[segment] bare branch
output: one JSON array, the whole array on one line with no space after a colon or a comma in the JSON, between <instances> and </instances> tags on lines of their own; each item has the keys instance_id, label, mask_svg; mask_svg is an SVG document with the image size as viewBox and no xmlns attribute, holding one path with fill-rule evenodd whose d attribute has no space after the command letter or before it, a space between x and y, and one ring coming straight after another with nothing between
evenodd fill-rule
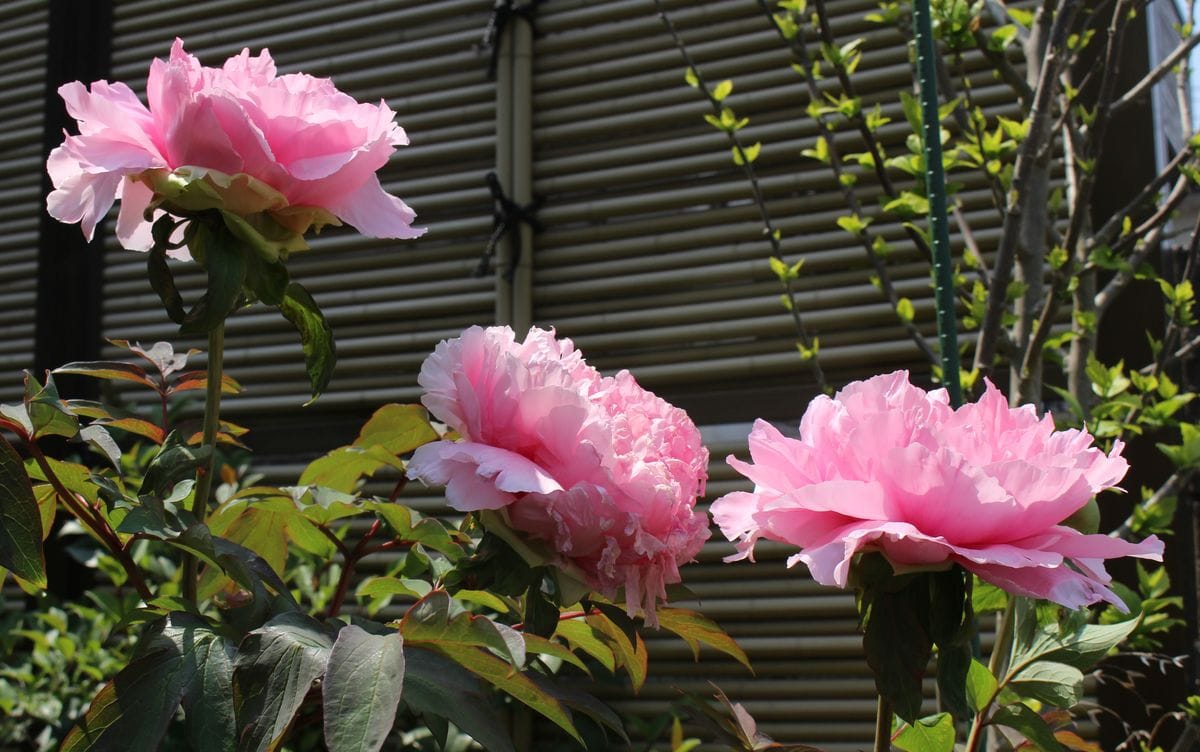
<instances>
[{"instance_id":1,"label":"bare branch","mask_svg":"<svg viewBox=\"0 0 1200 752\"><path fill-rule=\"evenodd\" d=\"M1152 217L1148 219L1123 238L1113 249L1118 252L1141 239L1140 244L1127 260L1127 266L1117 273L1096 296L1095 301L1097 311L1102 314L1133 279L1137 269L1149 253L1157 244L1165 230L1165 221L1188 194L1188 178L1180 177L1169 197Z\"/></svg>"},{"instance_id":2,"label":"bare branch","mask_svg":"<svg viewBox=\"0 0 1200 752\"><path fill-rule=\"evenodd\" d=\"M992 65L1004 82L1010 86L1020 99L1023 109L1028 110L1032 105L1034 94L1032 89L1023 77L1010 62L1005 54L990 48L986 34L980 30L975 30L973 34L978 49Z\"/></svg>"},{"instance_id":3,"label":"bare branch","mask_svg":"<svg viewBox=\"0 0 1200 752\"><path fill-rule=\"evenodd\" d=\"M1147 95L1152 87L1182 61L1186 59L1188 53L1200 43L1200 34L1194 34L1181 43L1149 73L1111 105L1110 114L1115 114Z\"/></svg>"},{"instance_id":4,"label":"bare branch","mask_svg":"<svg viewBox=\"0 0 1200 752\"><path fill-rule=\"evenodd\" d=\"M1130 216L1140 207L1152 199L1175 175L1179 166L1192 156L1191 150L1183 150L1176 154L1172 159L1142 191L1121 209L1115 212L1105 223L1087 242L1087 250L1093 250L1102 245L1111 244L1116 238L1126 216Z\"/></svg>"},{"instance_id":5,"label":"bare branch","mask_svg":"<svg viewBox=\"0 0 1200 752\"><path fill-rule=\"evenodd\" d=\"M1024 214L1028 207L1030 193L1027 188L1037 155L1043 143L1050 137L1049 124L1050 110L1056 92L1060 69L1063 63L1062 50L1065 44L1066 35L1077 9L1077 0L1062 0L1051 24L1049 43L1035 92L1034 103L1030 116L1030 130L1018 153L1010 195L993 273L993 284L989 290L984 317L977 342L974 365L984 377L991 373L1002 321L1002 315L1007 302L1007 287L1011 280L1018 237Z\"/></svg>"},{"instance_id":6,"label":"bare branch","mask_svg":"<svg viewBox=\"0 0 1200 752\"><path fill-rule=\"evenodd\" d=\"M1143 510L1152 510L1167 499L1178 494L1190 481L1194 471L1190 469L1182 469L1174 472L1154 493L1150 498L1138 505ZM1109 534L1113 537L1127 539L1132 534L1133 516L1131 515L1116 529Z\"/></svg>"}]
</instances>

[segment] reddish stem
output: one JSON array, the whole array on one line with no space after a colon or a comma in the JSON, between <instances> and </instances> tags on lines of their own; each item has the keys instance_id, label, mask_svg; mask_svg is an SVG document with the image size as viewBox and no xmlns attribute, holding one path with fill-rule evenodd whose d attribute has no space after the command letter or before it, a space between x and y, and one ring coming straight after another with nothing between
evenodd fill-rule
<instances>
[{"instance_id":1,"label":"reddish stem","mask_svg":"<svg viewBox=\"0 0 1200 752\"><path fill-rule=\"evenodd\" d=\"M130 582L143 600L150 601L153 596L139 570L119 538L102 516L68 490L54 472L42 451L35 441L31 439L26 442L31 454L66 508L99 539L124 569Z\"/></svg>"}]
</instances>

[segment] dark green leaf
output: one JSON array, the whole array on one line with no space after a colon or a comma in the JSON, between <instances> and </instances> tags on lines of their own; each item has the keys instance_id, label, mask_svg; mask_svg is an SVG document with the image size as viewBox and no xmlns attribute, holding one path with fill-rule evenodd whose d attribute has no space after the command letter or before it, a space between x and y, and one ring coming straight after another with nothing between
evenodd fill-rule
<instances>
[{"instance_id":1,"label":"dark green leaf","mask_svg":"<svg viewBox=\"0 0 1200 752\"><path fill-rule=\"evenodd\" d=\"M138 493L139 497L150 496L160 499L167 498L177 484L185 480L193 479L200 468L207 467L212 451L210 447L192 447L174 443L174 435L167 438L167 442L150 463L145 472L144 478Z\"/></svg>"},{"instance_id":2,"label":"dark green leaf","mask_svg":"<svg viewBox=\"0 0 1200 752\"><path fill-rule=\"evenodd\" d=\"M928 597L924 587L917 586L897 592L876 591L870 599L870 613L864 625L864 646L868 663L874 675L877 691L890 700L897 716L912 723L920 714L922 695L922 679L931 655L933 646L928 633L927 621Z\"/></svg>"},{"instance_id":3,"label":"dark green leaf","mask_svg":"<svg viewBox=\"0 0 1200 752\"><path fill-rule=\"evenodd\" d=\"M330 752L374 752L382 747L395 719L404 681L404 661L403 640L397 631L384 635L371 634L356 626L350 625L340 630L331 652L322 688L324 707L324 735Z\"/></svg>"},{"instance_id":4,"label":"dark green leaf","mask_svg":"<svg viewBox=\"0 0 1200 752\"><path fill-rule=\"evenodd\" d=\"M893 745L905 752L953 752L955 737L954 722L949 713L940 713L932 716L919 719L903 728L893 740Z\"/></svg>"},{"instance_id":5,"label":"dark green leaf","mask_svg":"<svg viewBox=\"0 0 1200 752\"><path fill-rule=\"evenodd\" d=\"M484 647L495 651L517 668L521 668L525 661L525 643L520 633L509 627L482 616L476 615L463 611L451 616L452 600L445 590L435 590L415 604L405 615L401 623L401 631L407 641L429 643L442 648L452 645Z\"/></svg>"},{"instance_id":6,"label":"dark green leaf","mask_svg":"<svg viewBox=\"0 0 1200 752\"><path fill-rule=\"evenodd\" d=\"M1000 708L991 718L990 723L1006 726L1017 731L1028 740L1038 750L1042 752L1065 752L1064 748L1058 741L1053 732L1040 715L1030 708L1022 704L1017 703Z\"/></svg>"},{"instance_id":7,"label":"dark green leaf","mask_svg":"<svg viewBox=\"0 0 1200 752\"><path fill-rule=\"evenodd\" d=\"M973 716L974 710L970 705L967 694L967 678L972 659L972 650L970 642L964 641L959 643L938 646L936 668L936 679L939 690L939 695L945 707L957 718L968 719Z\"/></svg>"},{"instance_id":8,"label":"dark green leaf","mask_svg":"<svg viewBox=\"0 0 1200 752\"><path fill-rule=\"evenodd\" d=\"M169 317L174 323L182 325L185 319L185 312L182 298L174 282L174 278L166 259L165 247L157 242L147 256L148 276L151 285L162 302Z\"/></svg>"},{"instance_id":9,"label":"dark green leaf","mask_svg":"<svg viewBox=\"0 0 1200 752\"><path fill-rule=\"evenodd\" d=\"M207 289L199 301L185 317L180 329L181 334L190 335L206 334L220 326L238 305L246 278L246 252L223 227L199 224L196 235L201 239L204 251L204 265L208 273Z\"/></svg>"},{"instance_id":10,"label":"dark green leaf","mask_svg":"<svg viewBox=\"0 0 1200 752\"><path fill-rule=\"evenodd\" d=\"M280 261L269 262L258 253L249 253L245 255L248 260L245 286L260 301L264 304L277 307L282 303L286 289L291 280L286 266Z\"/></svg>"},{"instance_id":11,"label":"dark green leaf","mask_svg":"<svg viewBox=\"0 0 1200 752\"><path fill-rule=\"evenodd\" d=\"M310 617L299 613L287 613L276 617L247 636L238 648L233 677L233 694L237 725L240 730L239 749L254 752L268 752L277 749L313 683L324 674L334 642L324 626Z\"/></svg>"},{"instance_id":12,"label":"dark green leaf","mask_svg":"<svg viewBox=\"0 0 1200 752\"><path fill-rule=\"evenodd\" d=\"M560 615L559 608L552 603L541 590L540 586L535 584L528 588L524 602L523 619L526 633L546 637L553 635L558 623Z\"/></svg>"},{"instance_id":13,"label":"dark green leaf","mask_svg":"<svg viewBox=\"0 0 1200 752\"><path fill-rule=\"evenodd\" d=\"M331 328L311 295L297 283L293 282L288 285L282 303L278 306L281 313L299 332L314 400L322 392L330 381L336 361L336 352Z\"/></svg>"},{"instance_id":14,"label":"dark green leaf","mask_svg":"<svg viewBox=\"0 0 1200 752\"><path fill-rule=\"evenodd\" d=\"M491 752L513 752L513 747L489 693L475 676L455 662L432 651L404 644L405 666L403 701L410 708L426 717L451 718L459 729L468 734Z\"/></svg>"},{"instance_id":15,"label":"dark green leaf","mask_svg":"<svg viewBox=\"0 0 1200 752\"><path fill-rule=\"evenodd\" d=\"M42 546L43 536L41 516L31 483L18 454L4 437L0 435L0 566L10 571L16 576L40 589L45 588L47 584Z\"/></svg>"},{"instance_id":16,"label":"dark green leaf","mask_svg":"<svg viewBox=\"0 0 1200 752\"><path fill-rule=\"evenodd\" d=\"M189 721L194 750L220 752L232 749L232 718L226 706L229 697L228 666L232 646L200 620L187 614L176 613L157 623L141 646L141 654L99 691L85 715L63 741L61 752L153 752L157 750L172 718L186 696L196 718ZM203 723L201 729L192 723Z\"/></svg>"}]
</instances>

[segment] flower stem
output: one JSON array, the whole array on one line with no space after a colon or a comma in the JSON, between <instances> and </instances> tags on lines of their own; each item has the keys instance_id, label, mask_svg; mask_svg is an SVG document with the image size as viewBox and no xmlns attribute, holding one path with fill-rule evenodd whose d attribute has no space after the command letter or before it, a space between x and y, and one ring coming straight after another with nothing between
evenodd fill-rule
<instances>
[{"instance_id":1,"label":"flower stem","mask_svg":"<svg viewBox=\"0 0 1200 752\"><path fill-rule=\"evenodd\" d=\"M206 467L201 469L196 486L191 511L199 523L204 523L215 469L216 438L220 424L219 420L223 373L224 321L209 333L205 407L202 432L202 446L211 450ZM195 601L197 592L197 560L190 554L184 553L182 590L184 598Z\"/></svg>"},{"instance_id":2,"label":"flower stem","mask_svg":"<svg viewBox=\"0 0 1200 752\"><path fill-rule=\"evenodd\" d=\"M976 752L982 744L986 743L985 723L984 718L988 708L1004 683L1001 679L1000 672L1006 670L1013 643L1013 625L1016 600L1017 596L1010 595L1005 610L998 619L996 637L987 670L997 679L998 686L996 691L985 706L974 717L964 752Z\"/></svg>"},{"instance_id":3,"label":"flower stem","mask_svg":"<svg viewBox=\"0 0 1200 752\"><path fill-rule=\"evenodd\" d=\"M877 697L877 712L873 752L888 752L891 748L891 737L893 714L891 704L882 694Z\"/></svg>"}]
</instances>

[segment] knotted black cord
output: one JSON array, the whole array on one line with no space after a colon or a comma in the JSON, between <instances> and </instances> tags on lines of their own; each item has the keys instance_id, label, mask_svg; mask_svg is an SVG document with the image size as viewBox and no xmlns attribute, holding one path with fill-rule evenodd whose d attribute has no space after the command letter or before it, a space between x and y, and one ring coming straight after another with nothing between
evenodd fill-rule
<instances>
[{"instance_id":1,"label":"knotted black cord","mask_svg":"<svg viewBox=\"0 0 1200 752\"><path fill-rule=\"evenodd\" d=\"M488 80L494 80L498 64L499 40L507 24L514 18L524 19L536 31L534 24L534 15L542 0L533 0L517 5L511 0L496 0L493 10L486 27L478 50L490 49L490 60L488 70Z\"/></svg>"},{"instance_id":2,"label":"knotted black cord","mask_svg":"<svg viewBox=\"0 0 1200 752\"><path fill-rule=\"evenodd\" d=\"M475 277L483 277L490 273L492 259L495 254L495 248L504 235L513 232L521 222L528 224L535 232L539 232L544 228L537 218L537 212L542 203L542 198L536 197L528 204L520 205L504 195L499 179L495 172L488 172L485 180L493 199L493 231L484 250L475 273ZM502 271L503 278L510 281L520 258L520 243L514 243L514 254L509 268Z\"/></svg>"}]
</instances>

